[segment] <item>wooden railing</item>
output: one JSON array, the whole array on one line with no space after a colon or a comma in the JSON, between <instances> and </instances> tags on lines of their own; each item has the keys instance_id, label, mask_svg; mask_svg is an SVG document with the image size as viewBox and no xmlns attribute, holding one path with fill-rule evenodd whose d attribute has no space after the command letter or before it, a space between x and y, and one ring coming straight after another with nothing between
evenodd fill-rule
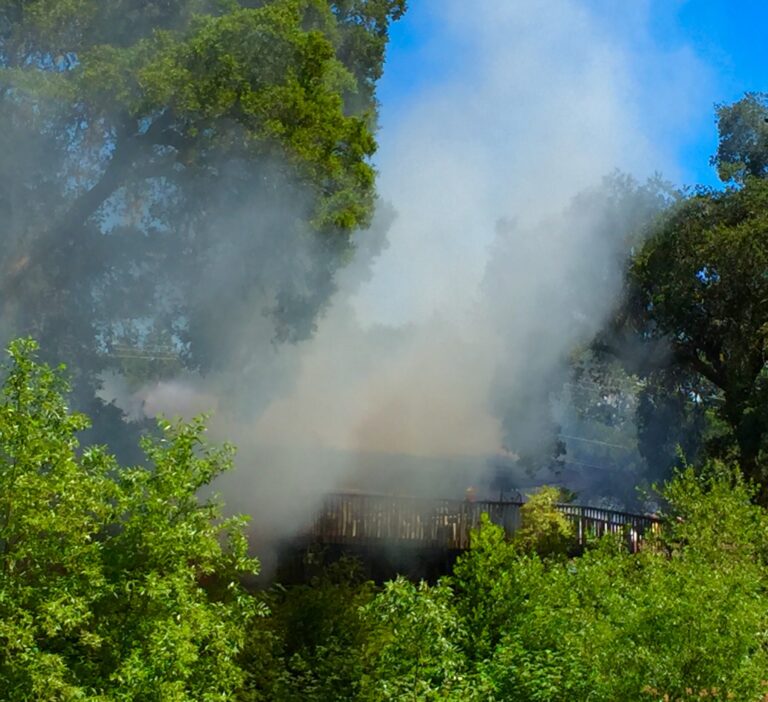
<instances>
[{"instance_id":1,"label":"wooden railing","mask_svg":"<svg viewBox=\"0 0 768 702\"><path fill-rule=\"evenodd\" d=\"M395 542L453 550L463 550L469 547L470 531L478 525L482 514L488 514L491 522L503 527L508 536L520 527L522 502L468 501L344 493L334 493L326 496L323 504L310 528L310 537L318 543L348 545L370 545L383 542ZM657 527L659 521L651 517L597 508L566 504L557 506L574 525L574 538L577 545L584 546L588 540L610 533L623 535L630 550L634 552L638 549L646 532Z\"/></svg>"}]
</instances>

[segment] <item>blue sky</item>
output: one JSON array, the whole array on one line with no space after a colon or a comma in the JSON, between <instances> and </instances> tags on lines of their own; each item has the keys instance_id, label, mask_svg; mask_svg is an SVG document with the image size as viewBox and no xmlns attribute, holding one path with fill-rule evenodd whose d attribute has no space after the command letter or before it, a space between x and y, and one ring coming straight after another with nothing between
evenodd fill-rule
<instances>
[{"instance_id":1,"label":"blue sky","mask_svg":"<svg viewBox=\"0 0 768 702\"><path fill-rule=\"evenodd\" d=\"M659 75L654 54L685 52L696 57L702 71L700 108L685 129L680 130L667 147L679 168L678 177L686 183L717 184L717 179L707 160L716 146L716 132L712 107L716 102L732 102L746 91L768 90L768 0L585 0L581 4L603 18L609 31L614 31L618 42L635 51L638 87L652 95ZM382 143L385 147L389 128L397 123L399 115L422 91L439 84L461 66L466 57L460 41L449 47L436 45L445 38L436 36L434 19L440 7L430 0L410 0L410 7L405 17L393 26L385 73L380 85ZM642 16L642 43L638 41L631 17ZM482 3L501 4L518 0L477 0ZM627 6L639 8L636 15ZM670 136L659 134L660 141Z\"/></svg>"},{"instance_id":2,"label":"blue sky","mask_svg":"<svg viewBox=\"0 0 768 702\"><path fill-rule=\"evenodd\" d=\"M723 0L692 0L683 4L674 16L661 16L655 26L660 42L678 43L684 42L693 46L697 52L712 68L716 77L715 88L711 96L712 102L734 102L746 91L768 91L768 3L764 0L744 0L727 2ZM716 132L711 122L708 128L698 129L691 135L690 143L684 145L681 154L691 172L697 175L697 182L712 182L712 170L706 162L716 146Z\"/></svg>"}]
</instances>

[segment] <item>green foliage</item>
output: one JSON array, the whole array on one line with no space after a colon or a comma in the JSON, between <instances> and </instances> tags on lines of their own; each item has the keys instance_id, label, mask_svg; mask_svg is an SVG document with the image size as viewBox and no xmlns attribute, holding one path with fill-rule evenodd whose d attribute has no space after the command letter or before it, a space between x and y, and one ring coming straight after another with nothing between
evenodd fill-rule
<instances>
[{"instance_id":1,"label":"green foliage","mask_svg":"<svg viewBox=\"0 0 768 702\"><path fill-rule=\"evenodd\" d=\"M341 699L355 699L360 689L364 668L362 650L370 635L371 627L360 615L360 608L369 604L374 594L372 584L362 579L358 562L343 558L325 569L306 584L285 589L277 586L263 596L273 616L253 620L249 632L247 646L240 660L247 674L244 690L238 698L246 702L271 701L322 702Z\"/></svg>"},{"instance_id":2,"label":"green foliage","mask_svg":"<svg viewBox=\"0 0 768 702\"><path fill-rule=\"evenodd\" d=\"M492 692L487 699L544 700L590 700L693 699L705 688L716 699L760 700L768 653L764 633L768 615L765 551L768 517L751 503L751 491L732 472L714 467L710 478L699 478L689 469L664 490L670 514L661 539L634 557L621 548L620 543L608 537L582 557L566 562L529 556L504 543L499 527L484 523L474 549L457 564L457 610L466 629L483 632L466 651L478 654L478 686ZM497 611L492 626L478 627L479 613Z\"/></svg>"},{"instance_id":3,"label":"green foliage","mask_svg":"<svg viewBox=\"0 0 768 702\"><path fill-rule=\"evenodd\" d=\"M365 649L367 669L362 681L359 699L368 702L381 702L407 699L423 701L435 700L462 699L460 693L464 667L457 643L460 631L460 623L454 615L451 590L445 585L430 587L423 582L417 586L401 578L386 584L383 591L366 607L363 616L372 622L374 630Z\"/></svg>"},{"instance_id":4,"label":"green foliage","mask_svg":"<svg viewBox=\"0 0 768 702\"><path fill-rule=\"evenodd\" d=\"M768 93L746 93L742 99L730 105L718 105L716 111L720 140L716 155L710 161L716 166L721 180L728 181L744 182L747 177L768 177Z\"/></svg>"},{"instance_id":5,"label":"green foliage","mask_svg":"<svg viewBox=\"0 0 768 702\"><path fill-rule=\"evenodd\" d=\"M85 416L70 412L63 397L67 387L61 372L35 362L33 341L14 342L0 406L0 695L9 700L74 699L112 700L123 699L201 700L228 699L243 677L235 660L244 643L245 625L260 609L240 587L240 575L257 572L257 562L248 557L242 518L222 519L218 504L198 499L197 492L230 465L231 449L207 449L202 440L203 424L199 420L187 425L162 422L162 437L144 442L147 466L123 469L100 447L80 451L74 434L88 426Z\"/></svg>"},{"instance_id":6,"label":"green foliage","mask_svg":"<svg viewBox=\"0 0 768 702\"><path fill-rule=\"evenodd\" d=\"M362 637L344 639L360 684L343 687L343 698L326 688L322 696L313 695L323 684L313 677L308 699L505 701L526 702L625 702L708 699L760 702L766 693L765 672L768 668L768 515L752 501L753 490L735 469L715 462L698 473L687 467L661 491L666 516L660 535L649 535L640 554L628 553L619 536L606 536L578 558L545 558L506 538L502 529L485 519L473 536L471 549L459 558L452 576L433 586L398 579L366 599L362 607L342 586L338 600L321 587L315 600ZM315 642L315 635L297 618L280 636L287 641L290 631ZM306 608L321 633L328 631L319 612L311 606ZM288 673L295 683L309 679L296 668ZM301 699L296 692L273 696L274 701ZM333 670L319 666L314 670L334 681ZM333 659L341 663L345 653L336 649ZM338 643L343 640L331 633L326 640ZM302 589L299 599L305 601L310 591ZM277 618L282 604L274 604Z\"/></svg>"},{"instance_id":7,"label":"green foliage","mask_svg":"<svg viewBox=\"0 0 768 702\"><path fill-rule=\"evenodd\" d=\"M707 457L737 461L747 477L763 485L756 498L768 505L766 446L767 435L765 349L768 314L765 270L768 256L768 108L765 93L748 93L734 104L717 106L719 145L712 162L728 186L723 191L700 188L677 199L648 230L650 236L635 250L627 276L627 294L614 333L614 350L643 381L637 408L639 448L649 465L674 465L678 443L687 458L701 464Z\"/></svg>"},{"instance_id":8,"label":"green foliage","mask_svg":"<svg viewBox=\"0 0 768 702\"><path fill-rule=\"evenodd\" d=\"M334 289L334 273L352 257L353 234L369 226L374 208L375 86L382 69L389 24L404 12L405 0L148 0L38 0L0 3L0 211L5 223L5 246L0 256L0 340L30 333L72 367L76 405L93 414L96 431L110 420L110 438L127 430L118 413L94 399L104 369L120 372L119 347L152 353L153 339L161 338L188 370L238 367L255 385L269 386L275 378L264 362L274 343L306 338ZM177 364L170 363L149 372L173 373Z\"/></svg>"},{"instance_id":9,"label":"green foliage","mask_svg":"<svg viewBox=\"0 0 768 702\"><path fill-rule=\"evenodd\" d=\"M456 593L456 612L462 623L462 648L466 656L475 661L485 661L498 646L506 628L512 624L519 613L525 588L522 581L544 566L540 559L521 551L518 543L506 540L503 529L495 525L484 515L478 529L472 533L471 549L458 560L454 568L453 576L447 581Z\"/></svg>"},{"instance_id":10,"label":"green foliage","mask_svg":"<svg viewBox=\"0 0 768 702\"><path fill-rule=\"evenodd\" d=\"M113 72L103 70L113 63L105 55L83 60L82 82L76 92L100 90L98 78L103 73L103 90L120 92L127 97L126 111L151 114L171 106L197 151L206 148L204 132L221 120L234 120L244 131L239 134L216 134L215 138L236 139L240 155L258 156L282 144L305 181L317 190L319 197L313 214L317 228L334 226L346 231L367 221L372 205L373 169L366 161L376 146L366 124L366 115L345 114L343 94L355 88L355 78L336 57L338 30L331 8L322 0L272 2L257 9L241 8L220 16L203 16L193 22L185 36L179 37L172 33L156 35L148 46L140 46L136 71L137 91L116 88ZM111 94L112 104L122 95Z\"/></svg>"},{"instance_id":11,"label":"green foliage","mask_svg":"<svg viewBox=\"0 0 768 702\"><path fill-rule=\"evenodd\" d=\"M543 486L534 493L528 496L528 500L521 508L521 526L515 535L517 541L524 550L534 551L544 556L559 554L565 554L572 544L574 531L572 524L556 505L565 501L561 490L551 486Z\"/></svg>"},{"instance_id":12,"label":"green foliage","mask_svg":"<svg viewBox=\"0 0 768 702\"><path fill-rule=\"evenodd\" d=\"M645 340L656 340L671 346L675 365L701 378L698 387L689 387L688 397L712 408L713 413L730 431L730 444L720 436L717 446L721 456L733 448L747 477L763 482L765 477L762 457L768 421L764 357L768 324L768 283L765 272L768 261L768 180L749 178L741 188L715 192L703 192L684 201L669 214L636 257L630 274L631 304L637 329L643 331Z\"/></svg>"}]
</instances>

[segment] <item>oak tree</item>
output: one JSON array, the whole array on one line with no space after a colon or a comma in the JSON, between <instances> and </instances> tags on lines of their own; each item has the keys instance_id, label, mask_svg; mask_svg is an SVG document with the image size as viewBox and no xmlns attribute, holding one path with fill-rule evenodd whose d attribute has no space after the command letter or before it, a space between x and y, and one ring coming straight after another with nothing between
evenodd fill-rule
<instances>
[{"instance_id":1,"label":"oak tree","mask_svg":"<svg viewBox=\"0 0 768 702\"><path fill-rule=\"evenodd\" d=\"M120 357L158 348L190 369L233 368L251 376L255 387L270 380L262 356L272 343L300 339L312 333L314 321L333 290L335 270L349 259L353 233L369 224L374 207L374 171L370 159L376 147L376 82L381 74L389 24L404 11L404 0L13 0L0 6L0 199L4 244L0 259L0 334L6 338L29 333L71 367L79 405L97 413L97 423L105 409L91 403L102 371L121 366Z\"/></svg>"}]
</instances>

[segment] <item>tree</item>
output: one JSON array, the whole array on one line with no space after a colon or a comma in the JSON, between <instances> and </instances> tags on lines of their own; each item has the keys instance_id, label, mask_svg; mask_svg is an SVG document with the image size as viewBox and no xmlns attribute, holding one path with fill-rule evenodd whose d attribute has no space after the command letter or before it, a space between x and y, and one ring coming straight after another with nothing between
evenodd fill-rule
<instances>
[{"instance_id":1,"label":"tree","mask_svg":"<svg viewBox=\"0 0 768 702\"><path fill-rule=\"evenodd\" d=\"M490 631L493 647L478 649L475 686L491 691L484 699L634 701L638 700L763 699L766 653L761 632L765 624L765 511L750 503L751 489L725 467L711 464L707 477L696 477L692 469L683 472L663 490L669 513L658 542L632 556L609 536L583 556L567 562L543 561L499 540L498 527L485 523L469 552L456 564L458 629L485 634L476 640L487 643ZM491 629L475 628L485 613L497 614ZM475 642L471 636L468 651L472 653Z\"/></svg>"},{"instance_id":2,"label":"tree","mask_svg":"<svg viewBox=\"0 0 768 702\"><path fill-rule=\"evenodd\" d=\"M36 344L23 340L10 345L11 362L0 398L0 688L4 700L63 699L110 700L114 699L229 700L242 681L242 672L236 662L249 620L260 611L253 598L241 588L240 577L257 571L258 562L248 557L242 518L222 519L218 503L198 499L197 492L231 464L231 449L207 449L202 440L203 423L162 424L162 437L143 442L148 466L123 469L102 447L80 449L75 435L87 426L87 418L68 409L64 395L66 384L61 373L35 361Z\"/></svg>"},{"instance_id":3,"label":"tree","mask_svg":"<svg viewBox=\"0 0 768 702\"><path fill-rule=\"evenodd\" d=\"M741 467L748 477L767 485L766 465L762 457L768 430L766 351L768 319L768 181L749 177L741 188L729 188L722 192L702 191L685 200L663 219L657 230L637 255L630 273L630 303L635 327L646 341L663 343L668 347L672 364L699 376L699 393L691 392L687 401L710 405L714 413L730 430L730 441L718 441L720 453L735 447ZM763 491L761 499L768 502L768 492Z\"/></svg>"},{"instance_id":4,"label":"tree","mask_svg":"<svg viewBox=\"0 0 768 702\"><path fill-rule=\"evenodd\" d=\"M451 589L440 583L431 588L424 581L417 586L400 577L384 585L384 590L365 607L363 615L373 630L364 652L367 664L358 698L362 702L386 702L405 699L422 700L468 700L463 684L464 660L457 645L460 624L454 615Z\"/></svg>"},{"instance_id":5,"label":"tree","mask_svg":"<svg viewBox=\"0 0 768 702\"><path fill-rule=\"evenodd\" d=\"M744 182L747 177L768 177L768 93L753 93L745 93L744 98L731 105L717 105L716 110L720 138L717 153L712 157L711 164L717 167L720 179L724 181Z\"/></svg>"},{"instance_id":6,"label":"tree","mask_svg":"<svg viewBox=\"0 0 768 702\"><path fill-rule=\"evenodd\" d=\"M702 188L676 197L639 236L627 270L625 297L616 317L601 333L593 346L596 351L611 351L638 380L637 419L639 449L657 480L680 460L680 449L686 458L700 463L708 456L738 458L748 477L765 483L762 453L765 438L764 385L765 286L767 202L768 108L765 94L749 93L737 103L717 106L720 143L712 162L727 185L723 190ZM768 492L762 491L760 499L768 504Z\"/></svg>"},{"instance_id":7,"label":"tree","mask_svg":"<svg viewBox=\"0 0 768 702\"><path fill-rule=\"evenodd\" d=\"M99 423L103 408L92 402L101 371L119 364L119 347L171 349L190 369L236 368L263 384L271 379L259 355L274 342L305 339L333 289L334 271L350 257L352 232L369 224L374 205L375 83L380 75L390 22L404 11L404 0L152 0L138 4L129 0L15 0L0 7L0 120L4 158L0 160L0 188L6 246L0 259L0 329L6 337L29 333L71 366L78 404L93 410Z\"/></svg>"}]
</instances>

